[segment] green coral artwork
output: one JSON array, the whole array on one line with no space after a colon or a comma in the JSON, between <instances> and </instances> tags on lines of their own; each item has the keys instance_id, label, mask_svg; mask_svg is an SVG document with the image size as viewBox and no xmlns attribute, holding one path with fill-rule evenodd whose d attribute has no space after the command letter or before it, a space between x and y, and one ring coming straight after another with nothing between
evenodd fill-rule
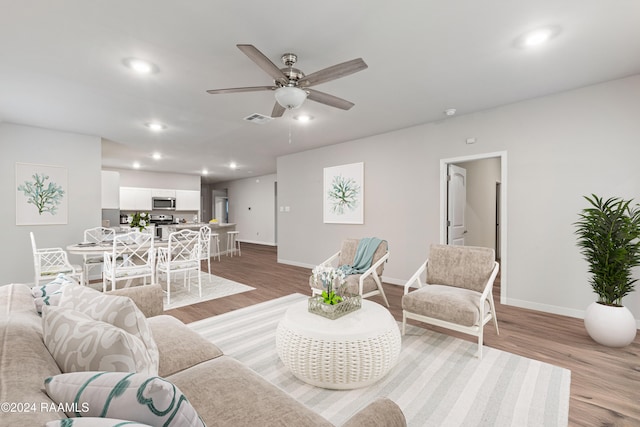
<instances>
[{"instance_id":1,"label":"green coral artwork","mask_svg":"<svg viewBox=\"0 0 640 427\"><path fill-rule=\"evenodd\" d=\"M363 201L364 189L364 163L354 163L345 165L324 168L324 223L363 224L363 219L364 205Z\"/></svg>"},{"instance_id":2,"label":"green coral artwork","mask_svg":"<svg viewBox=\"0 0 640 427\"><path fill-rule=\"evenodd\" d=\"M333 178L328 194L330 205L332 212L338 215L342 215L349 211L353 211L357 208L359 199L360 188L355 179L338 175Z\"/></svg>"},{"instance_id":3,"label":"green coral artwork","mask_svg":"<svg viewBox=\"0 0 640 427\"><path fill-rule=\"evenodd\" d=\"M37 208L39 216L45 213L55 215L58 207L62 201L65 192L62 187L54 182L48 180L51 178L48 175L35 173L32 177L33 181L26 181L18 186L18 190L23 192L28 199L27 203L34 205Z\"/></svg>"},{"instance_id":4,"label":"green coral artwork","mask_svg":"<svg viewBox=\"0 0 640 427\"><path fill-rule=\"evenodd\" d=\"M16 181L15 185L16 193L16 225L68 224L68 204L67 171L66 167L23 163L16 163Z\"/></svg>"}]
</instances>

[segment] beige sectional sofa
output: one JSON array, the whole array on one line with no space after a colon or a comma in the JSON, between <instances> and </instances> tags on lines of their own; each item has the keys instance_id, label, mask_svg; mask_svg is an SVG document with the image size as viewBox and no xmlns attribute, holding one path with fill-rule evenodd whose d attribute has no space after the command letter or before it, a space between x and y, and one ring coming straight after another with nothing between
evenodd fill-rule
<instances>
[{"instance_id":1,"label":"beige sectional sofa","mask_svg":"<svg viewBox=\"0 0 640 427\"><path fill-rule=\"evenodd\" d=\"M162 290L158 285L119 290L112 293L130 297L146 317L159 351L158 376L165 378L181 390L207 426L331 426L327 420L270 383L235 359L225 355L216 347L172 316L163 315ZM55 405L44 390L44 379L62 373L43 342L42 319L36 311L29 286L22 284L0 285L0 402L14 403L15 412L5 411L0 415L3 425L40 426L51 420L66 418L65 412L56 410ZM406 426L404 414L395 403L385 398L380 398L354 414L344 426Z\"/></svg>"}]
</instances>

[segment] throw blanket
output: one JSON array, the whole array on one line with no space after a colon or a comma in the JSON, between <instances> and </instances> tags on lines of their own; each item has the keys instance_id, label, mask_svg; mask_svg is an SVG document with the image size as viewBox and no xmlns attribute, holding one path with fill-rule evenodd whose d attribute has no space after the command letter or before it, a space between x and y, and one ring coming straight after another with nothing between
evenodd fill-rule
<instances>
[{"instance_id":1,"label":"throw blanket","mask_svg":"<svg viewBox=\"0 0 640 427\"><path fill-rule=\"evenodd\" d=\"M371 267L374 254L380 244L384 240L374 237L370 238L363 238L359 241L355 256L354 257L353 265L342 265L337 268L347 275L361 274Z\"/></svg>"}]
</instances>

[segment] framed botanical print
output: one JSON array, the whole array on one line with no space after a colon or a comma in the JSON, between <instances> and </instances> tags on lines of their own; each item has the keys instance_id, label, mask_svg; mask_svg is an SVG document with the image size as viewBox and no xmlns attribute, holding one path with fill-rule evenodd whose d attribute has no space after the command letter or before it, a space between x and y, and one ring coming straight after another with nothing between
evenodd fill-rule
<instances>
[{"instance_id":1,"label":"framed botanical print","mask_svg":"<svg viewBox=\"0 0 640 427\"><path fill-rule=\"evenodd\" d=\"M363 224L364 216L364 162L324 168L323 205L323 219L325 223Z\"/></svg>"},{"instance_id":2,"label":"framed botanical print","mask_svg":"<svg viewBox=\"0 0 640 427\"><path fill-rule=\"evenodd\" d=\"M56 166L22 163L16 163L16 225L68 224L68 219L67 168Z\"/></svg>"}]
</instances>

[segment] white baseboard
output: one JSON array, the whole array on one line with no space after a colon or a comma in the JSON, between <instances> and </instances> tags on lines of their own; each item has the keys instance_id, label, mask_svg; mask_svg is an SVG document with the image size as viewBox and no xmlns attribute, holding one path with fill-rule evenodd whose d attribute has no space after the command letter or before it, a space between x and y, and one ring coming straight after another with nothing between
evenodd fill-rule
<instances>
[{"instance_id":1,"label":"white baseboard","mask_svg":"<svg viewBox=\"0 0 640 427\"><path fill-rule=\"evenodd\" d=\"M313 264L302 263L295 261L286 260L278 258L277 261L278 263L300 267L312 269L317 265Z\"/></svg>"},{"instance_id":2,"label":"white baseboard","mask_svg":"<svg viewBox=\"0 0 640 427\"><path fill-rule=\"evenodd\" d=\"M585 314L585 310L579 310L556 306L525 301L506 297L506 305L529 309L544 312L566 316L580 319L584 319ZM640 329L640 319L636 319L637 329Z\"/></svg>"},{"instance_id":3,"label":"white baseboard","mask_svg":"<svg viewBox=\"0 0 640 427\"><path fill-rule=\"evenodd\" d=\"M256 244L270 246L277 246L276 243L272 242L257 241L251 240L238 239L239 242L243 243Z\"/></svg>"}]
</instances>

